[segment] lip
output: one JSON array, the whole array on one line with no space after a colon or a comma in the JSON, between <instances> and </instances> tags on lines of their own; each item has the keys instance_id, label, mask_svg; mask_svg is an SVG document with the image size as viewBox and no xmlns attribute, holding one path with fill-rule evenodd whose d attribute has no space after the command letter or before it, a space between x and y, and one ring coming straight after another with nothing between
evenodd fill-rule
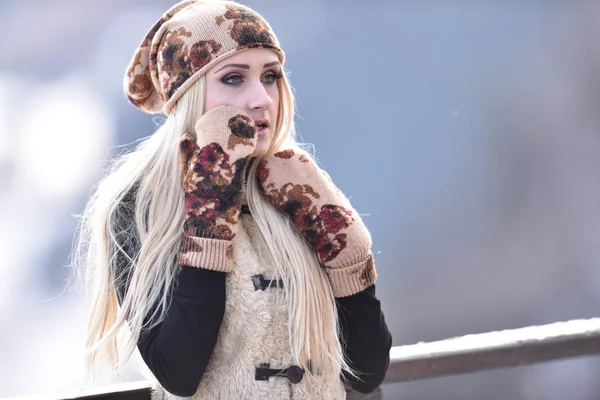
<instances>
[{"instance_id":1,"label":"lip","mask_svg":"<svg viewBox=\"0 0 600 400\"><path fill-rule=\"evenodd\" d=\"M254 121L255 125L262 125L257 131L258 136L265 136L268 132L270 126L270 122L266 119L257 119L255 120Z\"/></svg>"}]
</instances>

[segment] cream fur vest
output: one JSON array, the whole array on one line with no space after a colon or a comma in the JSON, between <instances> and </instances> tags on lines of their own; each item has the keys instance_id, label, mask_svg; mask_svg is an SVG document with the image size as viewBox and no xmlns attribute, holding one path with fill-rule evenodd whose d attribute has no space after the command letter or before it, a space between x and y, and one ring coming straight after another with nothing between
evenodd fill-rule
<instances>
[{"instance_id":1,"label":"cream fur vest","mask_svg":"<svg viewBox=\"0 0 600 400\"><path fill-rule=\"evenodd\" d=\"M346 398L345 391L340 379L325 379L318 375L312 377L305 373L299 383L292 383L286 376L273 376L265 380L255 380L256 366L267 363L271 369L284 369L294 365L289 346L288 321L287 307L281 297L277 302L277 287L269 287L262 290L255 287L253 276L262 275L266 279L277 279L277 272L275 268L260 261L259 252L266 251L264 242L251 216L242 214L240 226L234 240L234 270L226 277L226 308L218 339L210 362L203 376L196 394L188 399L255 400L337 400ZM159 387L152 399L182 399L168 393Z\"/></svg>"}]
</instances>

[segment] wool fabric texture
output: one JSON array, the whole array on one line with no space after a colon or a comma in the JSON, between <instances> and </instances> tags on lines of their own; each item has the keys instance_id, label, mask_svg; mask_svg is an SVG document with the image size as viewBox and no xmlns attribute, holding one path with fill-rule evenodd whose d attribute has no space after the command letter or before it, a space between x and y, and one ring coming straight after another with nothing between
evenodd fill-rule
<instances>
[{"instance_id":1,"label":"wool fabric texture","mask_svg":"<svg viewBox=\"0 0 600 400\"><path fill-rule=\"evenodd\" d=\"M289 217L292 222L316 253L328 276L335 297L346 297L362 291L373 284L377 277L371 246L371 236L360 216L343 193L333 182L327 173L318 167L307 152L299 148L287 149L265 157L260 161L257 171L259 181L263 191L272 204Z\"/></svg>"},{"instance_id":2,"label":"wool fabric texture","mask_svg":"<svg viewBox=\"0 0 600 400\"><path fill-rule=\"evenodd\" d=\"M128 100L143 111L153 114L162 112L168 115L179 98L203 75L213 66L228 57L251 48L265 48L273 50L278 56L281 63L284 63L285 55L273 30L264 18L251 9L238 3L230 1L186 0L175 5L165 12L149 31L135 52L124 77L124 90Z\"/></svg>"},{"instance_id":3,"label":"wool fabric texture","mask_svg":"<svg viewBox=\"0 0 600 400\"><path fill-rule=\"evenodd\" d=\"M232 239L236 236L242 202L243 185L245 172L256 144L256 128L251 118L236 107L222 106L211 110L199 119L195 128L199 138L193 138L187 134L180 140L180 162L182 174L182 185L185 197L184 207L186 215L183 226L184 236L178 260L181 265L211 269L224 272L230 272L233 265Z\"/></svg>"}]
</instances>

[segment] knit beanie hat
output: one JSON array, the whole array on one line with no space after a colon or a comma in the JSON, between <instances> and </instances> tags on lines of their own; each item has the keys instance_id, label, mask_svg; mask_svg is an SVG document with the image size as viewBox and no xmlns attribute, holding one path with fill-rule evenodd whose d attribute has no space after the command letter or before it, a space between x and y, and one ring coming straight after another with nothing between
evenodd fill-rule
<instances>
[{"instance_id":1,"label":"knit beanie hat","mask_svg":"<svg viewBox=\"0 0 600 400\"><path fill-rule=\"evenodd\" d=\"M170 8L152 27L134 54L124 78L124 90L129 101L142 110L149 113L163 112L168 115L179 98L204 74L213 66L228 57L251 48L266 48L275 51L283 65L285 56L271 27L259 14L247 7L231 1L184 0Z\"/></svg>"}]
</instances>

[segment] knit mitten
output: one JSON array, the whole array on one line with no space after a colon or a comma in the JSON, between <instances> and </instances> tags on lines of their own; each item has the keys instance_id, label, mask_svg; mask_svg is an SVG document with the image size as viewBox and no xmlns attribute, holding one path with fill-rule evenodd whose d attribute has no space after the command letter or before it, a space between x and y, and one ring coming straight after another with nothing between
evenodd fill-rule
<instances>
[{"instance_id":1,"label":"knit mitten","mask_svg":"<svg viewBox=\"0 0 600 400\"><path fill-rule=\"evenodd\" d=\"M318 167L309 155L303 149L293 148L267 156L261 160L257 170L259 182L265 194L275 207L287 215L315 252L327 272L335 297L349 296L365 289L375 282L376 274L371 247L371 236L361 218L341 191L335 186L327 173Z\"/></svg>"},{"instance_id":2,"label":"knit mitten","mask_svg":"<svg viewBox=\"0 0 600 400\"><path fill-rule=\"evenodd\" d=\"M231 271L233 263L233 254L232 241L238 228L245 171L256 145L256 128L252 119L237 108L225 106L211 110L200 118L196 125L196 141L188 134L184 135L180 142L180 163L182 184L185 197L185 217L183 226L184 234L182 246L178 255L178 261L181 265L227 272Z\"/></svg>"}]
</instances>

